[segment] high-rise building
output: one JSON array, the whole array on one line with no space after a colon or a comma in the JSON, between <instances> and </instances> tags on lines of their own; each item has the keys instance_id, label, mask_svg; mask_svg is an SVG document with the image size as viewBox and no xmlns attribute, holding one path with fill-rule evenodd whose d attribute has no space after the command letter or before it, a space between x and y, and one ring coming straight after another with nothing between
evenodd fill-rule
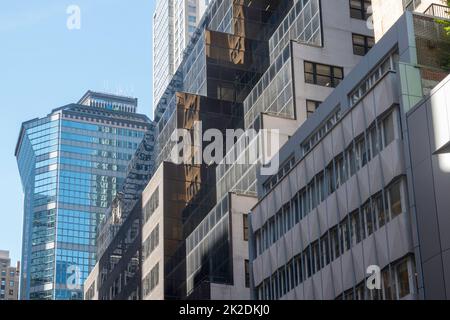
<instances>
[{"instance_id":1,"label":"high-rise building","mask_svg":"<svg viewBox=\"0 0 450 320\"><path fill-rule=\"evenodd\" d=\"M153 174L140 197L141 215L141 259L138 263L142 279L139 290L141 299L247 299L430 298L446 291L444 272L433 274L437 264L445 265L446 238L435 236L441 233L437 223L445 223L445 207L434 207L434 230L418 223L423 220L427 201L443 201L443 194L432 188L438 184L445 190L442 180L434 178L427 181L427 198L412 194L410 175L420 175L420 162L410 163L409 134L414 111L424 113L429 100L445 98L446 81L438 85L448 74L448 37L437 22L430 6L424 13L399 12L400 21L375 44L371 12L371 2L366 0L256 0L250 1L212 0L185 50L183 59L155 105L155 164ZM211 150L201 137L215 126L218 140L230 138L229 129L246 129L232 137L232 143L215 150L215 161L198 163L195 156ZM90 297L104 299L129 296L122 277L109 282L108 289L98 294L92 281ZM195 142L181 164L173 161L179 144L171 138L181 130ZM368 292L363 285L366 267L379 266L382 290ZM438 170L433 159L434 152L448 152L448 131L443 131L438 145L423 156L431 171ZM104 257L104 266L116 258L114 249ZM432 131L433 125L421 123L421 133ZM115 243L117 249L123 248L124 234ZM103 279L102 270L98 268L92 278ZM421 7L415 2L416 12Z\"/></svg>"},{"instance_id":2,"label":"high-rise building","mask_svg":"<svg viewBox=\"0 0 450 320\"><path fill-rule=\"evenodd\" d=\"M25 197L22 254L21 299L81 299L83 293L82 284L95 264L97 248L97 228L106 211L121 188L126 177L128 165L145 134L151 128L151 122L147 117L136 113L137 99L93 92L89 92L76 104L72 104L53 110L48 116L23 123L15 153L17 160Z\"/></svg>"},{"instance_id":3,"label":"high-rise building","mask_svg":"<svg viewBox=\"0 0 450 320\"><path fill-rule=\"evenodd\" d=\"M0 300L18 300L19 290L19 282L20 264L18 261L16 267L11 266L11 262L8 251L0 250Z\"/></svg>"},{"instance_id":4,"label":"high-rise building","mask_svg":"<svg viewBox=\"0 0 450 320\"><path fill-rule=\"evenodd\" d=\"M149 180L153 171L154 161L154 128L153 123L130 162L122 189L112 202L98 228L97 253L97 263L84 284L84 300L139 300L142 296L141 291L142 223L142 212L141 195Z\"/></svg>"},{"instance_id":5,"label":"high-rise building","mask_svg":"<svg viewBox=\"0 0 450 320\"><path fill-rule=\"evenodd\" d=\"M155 12L153 18L153 84L154 106L158 103L166 88L181 62L183 58L184 50L204 13L210 0L157 0Z\"/></svg>"},{"instance_id":6,"label":"high-rise building","mask_svg":"<svg viewBox=\"0 0 450 320\"><path fill-rule=\"evenodd\" d=\"M250 261L252 272L252 295L254 299L342 299L346 300L383 299L448 299L450 293L446 272L450 266L444 252L450 245L449 239L442 232L450 227L450 222L446 216L449 206L445 192L450 177L448 161L449 126L450 68L450 38L431 12L419 13L406 11L366 56L319 107L317 111L293 135L279 152L279 162L290 165L276 175L258 177L258 203L252 210L250 217ZM371 276L375 276L380 287L366 285Z\"/></svg>"}]
</instances>

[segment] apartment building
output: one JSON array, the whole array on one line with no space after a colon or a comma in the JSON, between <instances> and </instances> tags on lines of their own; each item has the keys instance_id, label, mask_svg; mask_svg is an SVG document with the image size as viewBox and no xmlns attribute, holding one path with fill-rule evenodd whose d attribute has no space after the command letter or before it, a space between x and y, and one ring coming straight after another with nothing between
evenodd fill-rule
<instances>
[{"instance_id":1,"label":"apartment building","mask_svg":"<svg viewBox=\"0 0 450 320\"><path fill-rule=\"evenodd\" d=\"M11 266L11 261L8 251L0 250L0 300L19 300L19 283L20 265L18 261L16 267Z\"/></svg>"}]
</instances>

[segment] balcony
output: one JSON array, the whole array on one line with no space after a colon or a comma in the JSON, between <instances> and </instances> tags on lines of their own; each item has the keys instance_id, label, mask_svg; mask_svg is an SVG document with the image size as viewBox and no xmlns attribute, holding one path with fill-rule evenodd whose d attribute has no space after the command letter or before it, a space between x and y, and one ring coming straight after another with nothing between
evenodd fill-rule
<instances>
[{"instance_id":1,"label":"balcony","mask_svg":"<svg viewBox=\"0 0 450 320\"><path fill-rule=\"evenodd\" d=\"M444 5L436 4L431 4L424 12L424 14L429 15L442 19L450 19L450 7Z\"/></svg>"}]
</instances>

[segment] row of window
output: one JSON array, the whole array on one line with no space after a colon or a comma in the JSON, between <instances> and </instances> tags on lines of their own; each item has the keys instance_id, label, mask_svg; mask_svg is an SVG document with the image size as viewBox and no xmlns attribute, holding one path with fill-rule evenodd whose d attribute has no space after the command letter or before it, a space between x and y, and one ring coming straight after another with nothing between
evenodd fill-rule
<instances>
[{"instance_id":1,"label":"row of window","mask_svg":"<svg viewBox=\"0 0 450 320\"><path fill-rule=\"evenodd\" d=\"M142 249L143 260L147 259L151 254L157 247L159 244L159 223L152 231L146 240L144 241Z\"/></svg>"},{"instance_id":2,"label":"row of window","mask_svg":"<svg viewBox=\"0 0 450 320\"><path fill-rule=\"evenodd\" d=\"M350 107L355 105L363 98L365 94L371 90L384 75L391 71L395 71L397 69L397 65L399 57L396 52L385 59L360 83L349 95L349 103Z\"/></svg>"},{"instance_id":3,"label":"row of window","mask_svg":"<svg viewBox=\"0 0 450 320\"><path fill-rule=\"evenodd\" d=\"M72 153L89 155L94 156L98 156L104 158L110 158L114 159L130 161L131 160L133 155L131 154L119 152L115 152L104 150L87 148L69 145L63 144L61 146L61 151L66 152ZM56 149L54 150L49 150L44 153L48 153L52 151L56 151Z\"/></svg>"},{"instance_id":4,"label":"row of window","mask_svg":"<svg viewBox=\"0 0 450 320\"><path fill-rule=\"evenodd\" d=\"M293 258L287 265L282 267L270 277L278 280L278 290L274 290L274 298L277 299L299 285L356 245L373 234L377 230L381 228L389 221L395 218L403 212L401 196L402 192L402 181L397 181L384 191L372 197L360 208L354 211L347 216L336 226L330 229L318 240L309 245L304 251ZM268 236L274 240L290 226L289 222L290 218L288 214L282 214L271 222ZM267 237L263 240L269 243L270 240Z\"/></svg>"},{"instance_id":5,"label":"row of window","mask_svg":"<svg viewBox=\"0 0 450 320\"><path fill-rule=\"evenodd\" d=\"M413 258L408 256L402 259L398 262L390 265L384 268L381 273L381 289L369 289L366 284L365 280L336 297L336 300L399 300L413 293L415 285L414 280L415 268ZM281 270L276 274L255 289L259 300L274 300L278 299L296 287L296 277L295 268L292 264Z\"/></svg>"},{"instance_id":6,"label":"row of window","mask_svg":"<svg viewBox=\"0 0 450 320\"><path fill-rule=\"evenodd\" d=\"M114 139L106 138L102 138L84 135L65 132L62 132L61 139L71 140L72 141L83 142L93 144L98 144L106 146L111 146L120 148L137 149L138 145L136 142L134 142L123 140Z\"/></svg>"},{"instance_id":7,"label":"row of window","mask_svg":"<svg viewBox=\"0 0 450 320\"><path fill-rule=\"evenodd\" d=\"M151 196L149 200L144 206L143 210L144 224L148 221L155 211L159 206L159 186L158 186Z\"/></svg>"},{"instance_id":8,"label":"row of window","mask_svg":"<svg viewBox=\"0 0 450 320\"><path fill-rule=\"evenodd\" d=\"M302 146L303 154L305 154L314 147L323 136L333 128L340 119L340 109L331 115L328 119ZM277 174L270 178L263 186L265 194L266 193L276 186L278 182L282 180L284 176L288 174L290 170L294 167L296 158L293 155L290 159L285 162L281 167Z\"/></svg>"},{"instance_id":9,"label":"row of window","mask_svg":"<svg viewBox=\"0 0 450 320\"><path fill-rule=\"evenodd\" d=\"M336 300L399 300L414 292L411 289L417 286L412 279L415 277L415 267L412 258L405 258L393 265L389 266L382 270L381 275L381 290L369 290L366 285L365 280L337 297Z\"/></svg>"},{"instance_id":10,"label":"row of window","mask_svg":"<svg viewBox=\"0 0 450 320\"><path fill-rule=\"evenodd\" d=\"M94 131L106 133L110 133L122 136L134 137L138 138L139 137L143 138L145 133L141 131L137 131L128 129L96 125L87 123L77 122L66 120L62 120L62 126L65 127L83 130L84 131L88 130L89 131Z\"/></svg>"},{"instance_id":11,"label":"row of window","mask_svg":"<svg viewBox=\"0 0 450 320\"><path fill-rule=\"evenodd\" d=\"M341 118L341 111L339 107L338 107L336 111L313 133L302 145L302 151L303 155L304 155L310 151L314 146L318 144L321 139L329 132L331 131ZM317 108L317 104L315 104L315 108Z\"/></svg>"},{"instance_id":12,"label":"row of window","mask_svg":"<svg viewBox=\"0 0 450 320\"><path fill-rule=\"evenodd\" d=\"M352 141L347 149L333 159L323 171L319 173L283 207L277 215L286 216L287 226L287 230L284 229L284 225L281 233L272 239L268 234L272 227L271 224L275 221L267 221L263 226L256 234L259 254L263 251L267 249L275 242L286 232L296 224L347 181L353 175L364 166L384 148L390 144L395 138L394 119L394 114L396 109L391 113L373 124L368 131L367 138L364 134Z\"/></svg>"}]
</instances>

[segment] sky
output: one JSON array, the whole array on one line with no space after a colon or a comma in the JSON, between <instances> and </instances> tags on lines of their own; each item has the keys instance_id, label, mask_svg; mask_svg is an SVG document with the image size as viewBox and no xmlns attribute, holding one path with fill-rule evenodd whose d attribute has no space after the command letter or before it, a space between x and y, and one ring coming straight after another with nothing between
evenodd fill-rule
<instances>
[{"instance_id":1,"label":"sky","mask_svg":"<svg viewBox=\"0 0 450 320\"><path fill-rule=\"evenodd\" d=\"M0 15L0 133L1 140L0 155L0 198L2 205L0 211L0 250L9 250L13 265L21 256L22 225L23 217L23 193L14 152L22 122L47 115L53 109L71 103L77 102L88 89L136 97L139 101L138 112L153 118L152 111L152 18L156 0L2 0ZM68 8L75 4L80 10L80 29L68 29L67 22L73 12L67 13Z\"/></svg>"}]
</instances>

